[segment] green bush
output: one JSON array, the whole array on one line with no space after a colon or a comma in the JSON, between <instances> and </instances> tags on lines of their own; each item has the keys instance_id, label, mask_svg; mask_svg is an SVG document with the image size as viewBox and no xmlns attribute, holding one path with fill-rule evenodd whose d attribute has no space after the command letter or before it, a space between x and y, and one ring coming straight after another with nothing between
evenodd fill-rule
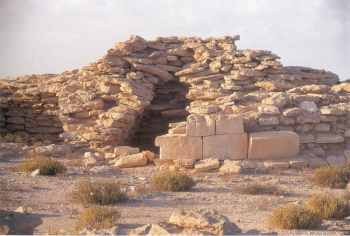
<instances>
[{"instance_id":1,"label":"green bush","mask_svg":"<svg viewBox=\"0 0 350 236\"><path fill-rule=\"evenodd\" d=\"M195 186L195 182L191 177L186 175L179 172L161 172L163 173L156 174L152 179L152 187L157 191L173 191L171 192L187 191L191 189L191 188Z\"/></svg>"}]
</instances>

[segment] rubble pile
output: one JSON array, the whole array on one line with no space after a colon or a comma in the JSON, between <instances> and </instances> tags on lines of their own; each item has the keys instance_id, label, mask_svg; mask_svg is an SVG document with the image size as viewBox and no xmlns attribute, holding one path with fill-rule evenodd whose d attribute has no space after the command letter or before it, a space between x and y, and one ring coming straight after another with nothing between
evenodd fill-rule
<instances>
[{"instance_id":1,"label":"rubble pile","mask_svg":"<svg viewBox=\"0 0 350 236\"><path fill-rule=\"evenodd\" d=\"M349 111L350 91L350 83L340 83L337 75L327 71L301 67L284 67L280 62L278 56L268 51L260 50L239 50L235 43L240 36L202 39L195 37L162 37L148 41L138 36L133 36L129 40L116 44L103 58L83 68L56 75L36 75L19 77L14 81L0 81L0 130L2 139L12 138L12 141L34 142L38 141L55 142L59 141L88 143L92 148L130 144L151 143L154 138L167 132L165 125L171 121L169 133L180 134L184 132L184 122L189 114L205 116L213 114L238 115L243 118L244 130L248 133L268 131L293 131L299 135L301 152L315 158L327 159L330 155L338 160L347 158L350 133ZM134 136L141 139L135 141ZM8 137L9 133L15 137Z\"/></svg>"}]
</instances>

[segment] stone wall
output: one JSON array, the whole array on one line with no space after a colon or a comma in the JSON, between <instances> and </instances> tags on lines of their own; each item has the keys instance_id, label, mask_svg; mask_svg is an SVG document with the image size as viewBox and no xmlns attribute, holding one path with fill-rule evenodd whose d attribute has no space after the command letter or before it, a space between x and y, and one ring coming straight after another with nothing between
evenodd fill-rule
<instances>
[{"instance_id":1,"label":"stone wall","mask_svg":"<svg viewBox=\"0 0 350 236\"><path fill-rule=\"evenodd\" d=\"M220 115L195 115L193 114L187 117L187 122L180 123L184 129L172 128L168 134L156 137L155 144L160 147L160 159L189 161L194 160L210 159L221 160L250 160L254 161L275 160L281 160L288 161L296 158L299 152L299 145L300 147L299 137L295 132L289 131L271 131L247 133L244 129L243 120L241 116L218 114Z\"/></svg>"},{"instance_id":2,"label":"stone wall","mask_svg":"<svg viewBox=\"0 0 350 236\"><path fill-rule=\"evenodd\" d=\"M58 119L51 124L62 123L63 132L61 136L67 141L76 141L89 143L91 147L114 146L129 143L142 121L142 116L147 113L160 95L156 90L172 80L175 84L182 83L186 88L186 99L189 104L187 112L191 114L240 114L243 118L246 132L280 130L290 130L300 134L301 150L322 157L329 155L342 155L348 144L349 128L349 115L350 83L339 83L338 76L330 72L301 67L283 67L278 56L268 51L258 50L238 50L235 44L239 36L205 39L190 37L185 38L169 37L147 41L140 37L134 36L127 41L119 43L98 61L80 69L65 72L59 75L28 76L19 78L9 84L15 92L11 96L5 95L4 85L0 86L0 101L13 99L16 94L27 95L26 91L34 90L28 100L40 103L41 108L46 112L45 104L41 100L47 97L58 100L49 110L56 110ZM16 103L9 103L10 110L16 110ZM8 126L9 122L0 121L2 126ZM170 124L171 127L182 128L176 124ZM2 105L2 115L4 110Z\"/></svg>"},{"instance_id":3,"label":"stone wall","mask_svg":"<svg viewBox=\"0 0 350 236\"><path fill-rule=\"evenodd\" d=\"M40 142L51 143L60 141L59 134L63 132L62 124L58 117L58 99L55 93L51 93L48 91L40 91L36 89L35 82L35 77L30 77L26 78L18 78L14 87L11 83L2 83L1 86L2 90L0 123L2 138L8 141L33 143Z\"/></svg>"}]
</instances>

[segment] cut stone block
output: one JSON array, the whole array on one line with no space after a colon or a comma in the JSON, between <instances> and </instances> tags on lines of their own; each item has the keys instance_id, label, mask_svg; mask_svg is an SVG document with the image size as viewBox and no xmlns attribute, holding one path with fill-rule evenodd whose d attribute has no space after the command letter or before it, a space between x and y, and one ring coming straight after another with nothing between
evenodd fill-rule
<instances>
[{"instance_id":1,"label":"cut stone block","mask_svg":"<svg viewBox=\"0 0 350 236\"><path fill-rule=\"evenodd\" d=\"M296 133L289 131L273 131L269 132L263 132L251 133L249 137L248 159L255 160L281 160L290 158L294 157L298 154L299 150L299 137Z\"/></svg>"},{"instance_id":2,"label":"cut stone block","mask_svg":"<svg viewBox=\"0 0 350 236\"><path fill-rule=\"evenodd\" d=\"M213 158L221 160L229 159L234 160L241 160L247 158L247 148L248 141L246 132L242 134L237 134L217 135L213 136L203 137L203 158L205 159L209 158Z\"/></svg>"},{"instance_id":3,"label":"cut stone block","mask_svg":"<svg viewBox=\"0 0 350 236\"><path fill-rule=\"evenodd\" d=\"M216 131L215 133L220 135L221 134L240 134L244 133L243 121L242 117L238 116L228 115L218 115L217 119L216 120Z\"/></svg>"},{"instance_id":4,"label":"cut stone block","mask_svg":"<svg viewBox=\"0 0 350 236\"><path fill-rule=\"evenodd\" d=\"M155 145L160 147L160 159L174 159L172 160L181 159L192 159L197 160L202 159L202 146L203 142L201 137L191 137L183 135L164 135L162 136L158 136L155 141Z\"/></svg>"},{"instance_id":5,"label":"cut stone block","mask_svg":"<svg viewBox=\"0 0 350 236\"><path fill-rule=\"evenodd\" d=\"M195 115L193 114L187 117L187 119L186 132L187 136L191 136L195 137L206 136L214 135L215 133L215 119L213 116L205 115Z\"/></svg>"}]
</instances>

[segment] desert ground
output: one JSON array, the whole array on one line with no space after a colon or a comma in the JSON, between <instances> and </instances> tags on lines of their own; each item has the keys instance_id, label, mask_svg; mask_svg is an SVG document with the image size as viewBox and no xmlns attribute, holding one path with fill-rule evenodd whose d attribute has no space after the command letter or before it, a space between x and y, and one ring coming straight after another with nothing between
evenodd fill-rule
<instances>
[{"instance_id":1,"label":"desert ground","mask_svg":"<svg viewBox=\"0 0 350 236\"><path fill-rule=\"evenodd\" d=\"M245 173L234 175L220 175L216 172L210 173L188 173L193 176L197 184L190 192L158 192L147 190L152 175L156 172L156 166L122 169L105 168L88 170L76 164L74 160L68 158L60 159L67 167L67 172L56 176L37 176L33 177L27 174L17 172L13 169L23 160L15 156L0 159L1 200L0 208L3 212L3 220L10 222L11 234L63 234L72 232L76 223L78 214L83 207L71 201L71 192L78 181L84 178L117 180L127 185L130 193L134 192L128 201L110 206L122 212L117 234L127 234L129 230L145 224L162 222L167 220L173 211L180 208L187 209L199 208L214 209L227 217L240 228L243 234L259 234L286 233L286 231L276 231L269 228L265 222L273 209L287 203L300 203L312 194L330 191L346 195L347 190L332 190L314 186L309 180L312 170L294 170L274 171L267 173ZM272 195L250 195L239 193L238 188L245 184L253 182L278 186L282 190L282 194ZM350 234L350 218L339 221L323 221L322 228L312 232L316 233L343 234ZM25 208L28 214L13 213L20 207ZM305 231L293 231L293 233L305 233Z\"/></svg>"}]
</instances>

